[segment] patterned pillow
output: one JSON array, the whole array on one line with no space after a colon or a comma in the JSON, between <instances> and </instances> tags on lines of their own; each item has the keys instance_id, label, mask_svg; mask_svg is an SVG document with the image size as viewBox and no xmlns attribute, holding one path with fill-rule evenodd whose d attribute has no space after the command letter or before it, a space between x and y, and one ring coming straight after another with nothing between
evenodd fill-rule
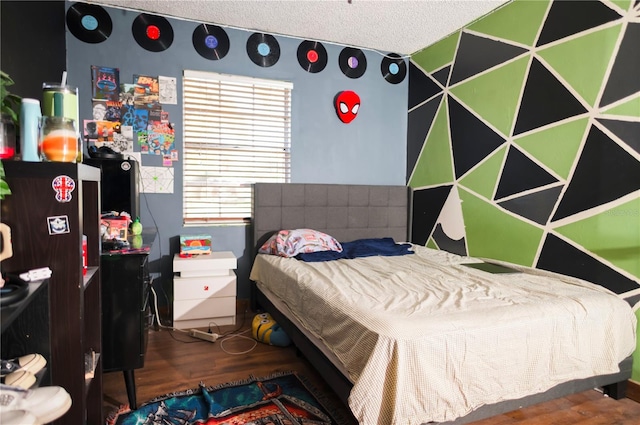
<instances>
[{"instance_id":1,"label":"patterned pillow","mask_svg":"<svg viewBox=\"0 0 640 425\"><path fill-rule=\"evenodd\" d=\"M333 251L342 252L342 246L336 239L329 235L312 229L296 229L292 230L282 230L273 235L262 245L258 251L259 253L276 255L284 257L294 257L301 253L307 253L323 251Z\"/></svg>"}]
</instances>

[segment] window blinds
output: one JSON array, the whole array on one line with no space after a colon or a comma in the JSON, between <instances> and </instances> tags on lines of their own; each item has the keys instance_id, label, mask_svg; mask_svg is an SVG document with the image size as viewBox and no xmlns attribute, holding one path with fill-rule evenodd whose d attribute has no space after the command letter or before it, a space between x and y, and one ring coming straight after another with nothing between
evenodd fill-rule
<instances>
[{"instance_id":1,"label":"window blinds","mask_svg":"<svg viewBox=\"0 0 640 425\"><path fill-rule=\"evenodd\" d=\"M291 100L292 83L196 71L185 70L183 89L184 150L183 157L183 218L185 224L224 223L237 223L249 221L251 213L251 184L257 182L290 182Z\"/></svg>"}]
</instances>

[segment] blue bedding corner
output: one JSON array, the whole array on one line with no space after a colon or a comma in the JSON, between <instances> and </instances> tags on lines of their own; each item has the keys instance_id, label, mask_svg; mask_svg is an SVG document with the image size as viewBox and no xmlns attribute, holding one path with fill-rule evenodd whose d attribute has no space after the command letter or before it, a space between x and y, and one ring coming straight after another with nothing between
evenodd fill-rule
<instances>
[{"instance_id":1,"label":"blue bedding corner","mask_svg":"<svg viewBox=\"0 0 640 425\"><path fill-rule=\"evenodd\" d=\"M373 256L398 256L402 255L413 254L411 250L411 244L397 244L391 237L379 238L361 239L349 242L341 242L342 248L342 252L330 251L326 251L298 254L295 258L302 261L309 262L315 262L328 261L342 259L352 259Z\"/></svg>"}]
</instances>

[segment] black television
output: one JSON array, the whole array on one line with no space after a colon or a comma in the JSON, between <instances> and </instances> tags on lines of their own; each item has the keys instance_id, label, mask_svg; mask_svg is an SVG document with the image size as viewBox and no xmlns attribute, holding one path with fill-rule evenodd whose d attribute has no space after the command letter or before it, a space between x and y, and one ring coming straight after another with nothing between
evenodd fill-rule
<instances>
[{"instance_id":1,"label":"black television","mask_svg":"<svg viewBox=\"0 0 640 425\"><path fill-rule=\"evenodd\" d=\"M112 211L129 213L133 221L140 214L139 199L139 191L138 182L140 173L138 161L130 159L85 158L83 163L97 167L102 170L101 183L101 206L102 212L108 212Z\"/></svg>"}]
</instances>

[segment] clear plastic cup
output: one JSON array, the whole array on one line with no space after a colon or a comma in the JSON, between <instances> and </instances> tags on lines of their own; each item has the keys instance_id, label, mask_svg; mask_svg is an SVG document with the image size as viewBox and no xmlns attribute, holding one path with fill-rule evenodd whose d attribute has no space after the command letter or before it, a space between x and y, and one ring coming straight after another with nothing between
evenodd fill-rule
<instances>
[{"instance_id":1,"label":"clear plastic cup","mask_svg":"<svg viewBox=\"0 0 640 425\"><path fill-rule=\"evenodd\" d=\"M71 162L76 162L78 155L78 138L76 128L75 120L60 116L43 116L40 121L39 136L39 153L42 161Z\"/></svg>"}]
</instances>

